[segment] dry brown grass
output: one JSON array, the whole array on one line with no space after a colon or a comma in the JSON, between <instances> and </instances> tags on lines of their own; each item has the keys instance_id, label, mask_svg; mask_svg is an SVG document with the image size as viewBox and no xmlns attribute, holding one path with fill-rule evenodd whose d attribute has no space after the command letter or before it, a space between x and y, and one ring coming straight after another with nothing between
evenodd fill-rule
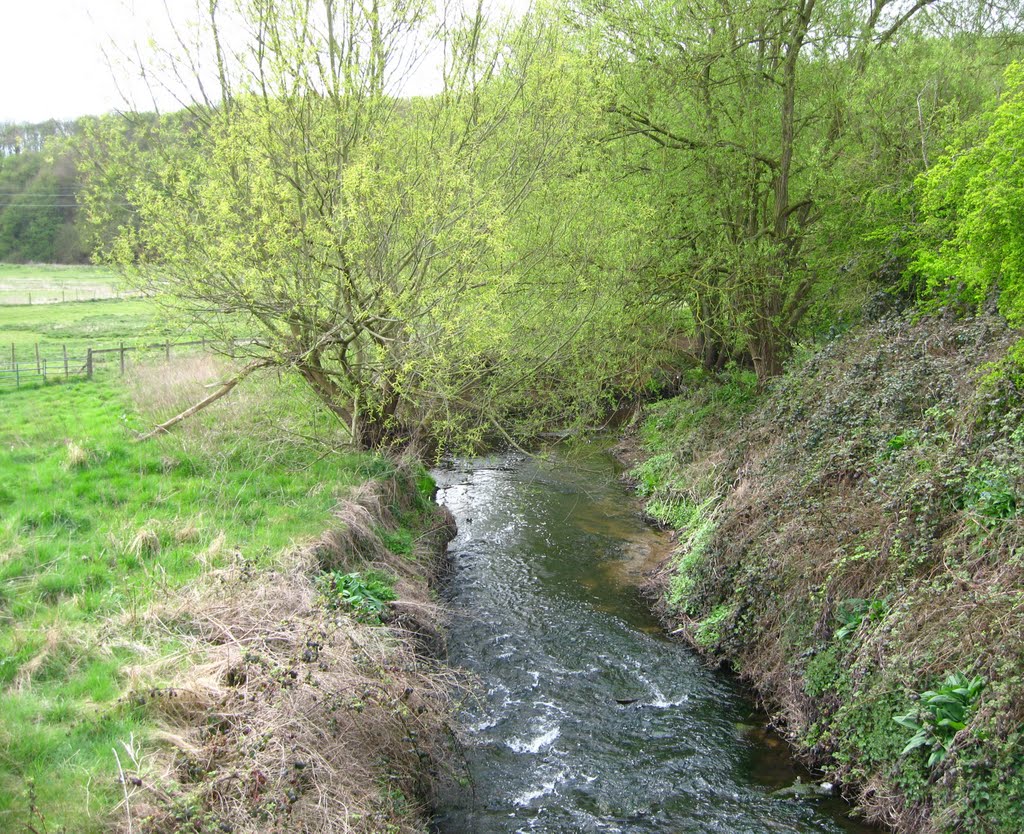
<instances>
[{"instance_id":1,"label":"dry brown grass","mask_svg":"<svg viewBox=\"0 0 1024 834\"><path fill-rule=\"evenodd\" d=\"M66 454L65 467L70 470L86 468L91 458L90 453L72 440L66 441Z\"/></svg>"},{"instance_id":2,"label":"dry brown grass","mask_svg":"<svg viewBox=\"0 0 1024 834\"><path fill-rule=\"evenodd\" d=\"M190 831L200 818L212 830L243 832L409 832L422 830L415 809L430 794L430 770L447 737L446 715L453 679L415 649L419 638L436 636L444 613L430 600L422 567L387 551L374 530L392 523L389 509L398 497L395 484L362 486L338 507L338 527L284 557L276 571L255 573L243 560L209 574L150 616L151 623L184 644L186 656L197 659L163 685L168 669L150 668L131 698L160 718L160 747L148 757L124 755L123 829L157 833ZM389 627L367 626L324 604L314 579L324 569L356 570L372 565L395 574L398 596ZM448 538L450 519L442 517L424 543L436 563L440 543Z\"/></svg>"},{"instance_id":3,"label":"dry brown grass","mask_svg":"<svg viewBox=\"0 0 1024 834\"><path fill-rule=\"evenodd\" d=\"M155 524L151 523L135 532L131 539L125 547L126 552L137 558L159 554L161 547L161 540Z\"/></svg>"},{"instance_id":4,"label":"dry brown grass","mask_svg":"<svg viewBox=\"0 0 1024 834\"><path fill-rule=\"evenodd\" d=\"M193 519L187 519L176 526L173 535L175 542L182 544L194 543L201 538L202 534L201 526Z\"/></svg>"},{"instance_id":5,"label":"dry brown grass","mask_svg":"<svg viewBox=\"0 0 1024 834\"><path fill-rule=\"evenodd\" d=\"M211 387L230 377L234 370L232 364L225 359L210 354L198 353L178 356L167 362L150 362L133 365L125 377L133 399L142 414L155 422L160 422L178 413L210 393ZM221 409L230 408L227 402L210 407Z\"/></svg>"}]
</instances>

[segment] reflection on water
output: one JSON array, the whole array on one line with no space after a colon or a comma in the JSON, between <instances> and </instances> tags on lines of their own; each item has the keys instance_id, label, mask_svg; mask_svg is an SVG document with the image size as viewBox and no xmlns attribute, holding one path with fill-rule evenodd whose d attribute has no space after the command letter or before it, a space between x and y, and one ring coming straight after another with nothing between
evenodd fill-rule
<instances>
[{"instance_id":1,"label":"reflection on water","mask_svg":"<svg viewBox=\"0 0 1024 834\"><path fill-rule=\"evenodd\" d=\"M684 647L664 639L635 586L640 576L664 556L667 539L642 523L634 503L616 481L613 461L596 451L546 462L514 456L472 460L438 472L439 500L454 512L460 532L451 545L455 568L448 592L455 613L450 636L450 660L478 677L481 695L462 714L468 786L448 788L435 822L437 834L487 834L503 832L658 832L671 833L862 832L871 830L841 817L842 803L816 804L770 797L771 789L790 783L798 773L772 738L760 731L761 719L735 682L706 668Z\"/></svg>"}]
</instances>

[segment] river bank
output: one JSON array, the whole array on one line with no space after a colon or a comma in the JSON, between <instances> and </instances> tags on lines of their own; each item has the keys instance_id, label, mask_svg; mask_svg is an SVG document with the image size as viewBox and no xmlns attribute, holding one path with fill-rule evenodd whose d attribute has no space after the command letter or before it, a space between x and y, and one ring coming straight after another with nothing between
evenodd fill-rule
<instances>
[{"instance_id":1,"label":"river bank","mask_svg":"<svg viewBox=\"0 0 1024 834\"><path fill-rule=\"evenodd\" d=\"M1021 336L994 315L965 320L890 317L864 325L806 358L762 395L742 371L716 380L693 372L679 397L651 406L635 437L647 454L630 472L652 518L676 531L680 545L656 577L659 610L668 625L708 657L729 665L760 692L780 727L806 762L823 769L870 818L902 832L1018 832L1024 819L1024 749L1021 744L1024 601L1020 558L1024 529L1019 509L1023 471Z\"/></svg>"},{"instance_id":2,"label":"river bank","mask_svg":"<svg viewBox=\"0 0 1024 834\"><path fill-rule=\"evenodd\" d=\"M429 585L444 568L448 519L431 500L433 483L421 466L349 450L333 424L323 422L299 386L266 373L166 435L136 443L147 430L196 401L232 371L229 364L206 355L132 368L125 378L76 381L0 392L0 830L14 832L254 832L303 830L423 831L432 770L441 769L452 674L434 659L444 616Z\"/></svg>"},{"instance_id":3,"label":"river bank","mask_svg":"<svg viewBox=\"0 0 1024 834\"><path fill-rule=\"evenodd\" d=\"M254 571L238 561L212 572L149 614L177 637L192 660L167 685L134 692L131 699L160 722L162 744L144 761L125 761L125 830L157 834L199 831L261 832L330 831L403 834L424 831L438 772L447 767L450 702L457 687L455 675L435 659L443 642L444 614L429 588L446 569L445 546L455 532L451 514L432 502L433 484L416 464L358 486L335 508L335 524L318 538L281 556L273 569Z\"/></svg>"}]
</instances>

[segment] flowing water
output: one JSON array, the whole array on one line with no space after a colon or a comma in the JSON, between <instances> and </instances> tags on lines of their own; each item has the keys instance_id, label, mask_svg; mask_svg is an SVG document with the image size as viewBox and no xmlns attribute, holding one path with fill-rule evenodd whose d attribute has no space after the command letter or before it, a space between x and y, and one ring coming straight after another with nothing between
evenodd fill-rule
<instances>
[{"instance_id":1,"label":"flowing water","mask_svg":"<svg viewBox=\"0 0 1024 834\"><path fill-rule=\"evenodd\" d=\"M740 687L730 677L708 670L687 648L664 638L635 585L666 550L666 539L639 520L637 506L618 483L612 459L594 451L546 462L514 456L472 460L438 472L439 500L454 512L460 531L451 546L454 569L448 595L455 612L450 635L450 660L476 676L481 694L463 712L465 786L448 789L434 821L437 834L624 832L763 834L767 832L865 832L873 830L844 819L840 801L785 800L770 796L772 789L791 784L799 773Z\"/></svg>"}]
</instances>

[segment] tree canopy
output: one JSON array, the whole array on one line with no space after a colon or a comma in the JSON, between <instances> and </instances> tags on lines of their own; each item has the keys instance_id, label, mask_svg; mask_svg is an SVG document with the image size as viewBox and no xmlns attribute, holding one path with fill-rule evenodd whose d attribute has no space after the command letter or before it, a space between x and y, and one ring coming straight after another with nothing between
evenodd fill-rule
<instances>
[{"instance_id":1,"label":"tree canopy","mask_svg":"<svg viewBox=\"0 0 1024 834\"><path fill-rule=\"evenodd\" d=\"M983 42L1013 29L1020 17L1016 8L968 7L957 2L851 3L846 0L795 0L779 3L681 5L670 2L583 2L580 15L604 33L617 140L632 143L639 167L658 170L665 245L660 258L659 291L687 305L696 319L698 347L708 368L732 360L749 361L763 380L776 375L798 336L803 319L826 292L835 295L837 276L861 266L864 239L853 240L848 228L861 226L859 214L876 209L863 189L897 191L926 165L945 110L958 111L976 92L960 82L948 83L934 57L958 59L959 70L971 72L990 54ZM957 37L964 40L955 51L946 46Z\"/></svg>"},{"instance_id":2,"label":"tree canopy","mask_svg":"<svg viewBox=\"0 0 1024 834\"><path fill-rule=\"evenodd\" d=\"M921 205L925 216L921 231L922 239L912 269L924 279L926 293L941 300L956 295L978 307L996 290L1000 309L1012 324L1024 324L1024 64L1013 63L1005 72L1005 86L993 106L973 120L931 169L920 177Z\"/></svg>"},{"instance_id":3,"label":"tree canopy","mask_svg":"<svg viewBox=\"0 0 1024 834\"><path fill-rule=\"evenodd\" d=\"M472 445L490 436L521 437L569 420L588 423L624 399L658 387L673 353L690 350L710 370L737 363L754 369L761 384L775 376L800 340L846 320L873 289L894 285L915 251L919 211L942 218L942 252L915 261L930 275L963 271L968 287L1015 279L1013 258L993 262L996 238L1014 248L1010 125L1016 98L1008 96L991 135L954 165L941 151L965 122L973 126L1008 62L1021 53L1017 4L812 0L744 5L588 0L540 7L519 18L497 19L482 9L443 18L417 0L252 0L198 5L196 19L147 71L154 84L178 87L182 108L170 114L134 113L94 121L85 139L90 209L102 255L209 327L251 336L250 358L296 371L362 446L379 447L418 437ZM436 88L410 90L402 80L437 62ZM1004 219L981 207L1002 199ZM990 171L968 188L968 171ZM950 225L950 203L957 203L957 226Z\"/></svg>"},{"instance_id":4,"label":"tree canopy","mask_svg":"<svg viewBox=\"0 0 1024 834\"><path fill-rule=\"evenodd\" d=\"M234 21L249 32L246 51L228 54L222 6L206 17L208 43L217 59L218 93L169 118L137 119L129 132L116 120L101 121L93 138L93 217L108 226L109 194L122 193L137 211L134 222L124 224L106 254L154 289L168 293L194 316L256 334L251 352L295 370L350 429L355 443L375 448L415 434L420 430L472 439L502 427L499 418L522 408L523 391L566 406L570 387L579 402L600 396L600 379L591 373L570 381L581 336L602 322L609 338L622 334L622 305L631 221L602 206L599 158L588 152L603 116L586 53L572 48L569 32L544 13L497 25L477 13L438 25L417 3L336 4L265 0L233 6ZM443 49L443 88L430 96L402 97L396 76L418 59L407 51L433 36ZM609 378L632 363L607 361L602 371Z\"/></svg>"}]
</instances>

